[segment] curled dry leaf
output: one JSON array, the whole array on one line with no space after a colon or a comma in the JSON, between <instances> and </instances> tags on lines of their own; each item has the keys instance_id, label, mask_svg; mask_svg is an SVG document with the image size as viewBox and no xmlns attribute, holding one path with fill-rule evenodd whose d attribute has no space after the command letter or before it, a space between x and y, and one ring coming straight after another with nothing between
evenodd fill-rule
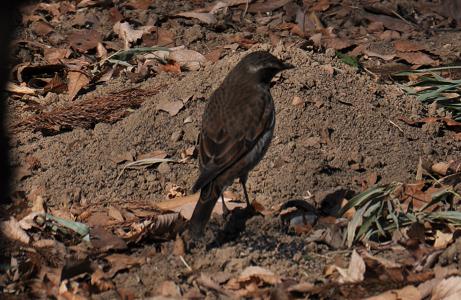
<instances>
[{"instance_id":1,"label":"curled dry leaf","mask_svg":"<svg viewBox=\"0 0 461 300\"><path fill-rule=\"evenodd\" d=\"M37 94L40 90L31 88L24 85L18 85L14 83L10 82L8 82L5 90L11 93L23 95L33 95Z\"/></svg>"},{"instance_id":2,"label":"curled dry leaf","mask_svg":"<svg viewBox=\"0 0 461 300\"><path fill-rule=\"evenodd\" d=\"M12 240L21 242L27 244L29 243L30 239L30 238L26 232L22 229L19 222L13 217L11 217L8 221L4 221L0 223L0 229L3 234L3 235Z\"/></svg>"},{"instance_id":3,"label":"curled dry leaf","mask_svg":"<svg viewBox=\"0 0 461 300\"><path fill-rule=\"evenodd\" d=\"M338 282L342 284L345 283L358 283L364 281L364 275L366 267L364 261L360 255L354 250L353 250L351 258L348 269L341 268L336 266L336 270L340 273L340 278L338 278Z\"/></svg>"},{"instance_id":4,"label":"curled dry leaf","mask_svg":"<svg viewBox=\"0 0 461 300\"><path fill-rule=\"evenodd\" d=\"M444 249L452 242L453 238L453 233L444 233L441 231L437 230L436 232L434 246L435 249Z\"/></svg>"},{"instance_id":5,"label":"curled dry leaf","mask_svg":"<svg viewBox=\"0 0 461 300\"><path fill-rule=\"evenodd\" d=\"M143 34L150 33L155 28L152 26L142 26L137 29L135 29L127 22L120 22L120 21L115 24L114 23L113 29L116 34L125 42L125 49L129 49L130 47L130 43L135 42L140 39L142 38Z\"/></svg>"},{"instance_id":6,"label":"curled dry leaf","mask_svg":"<svg viewBox=\"0 0 461 300\"><path fill-rule=\"evenodd\" d=\"M205 56L198 52L193 50L185 49L180 49L173 51L169 52L169 54L168 58L171 60L176 62L180 64L181 68L188 70L194 71L200 69L200 68L206 61L206 60Z\"/></svg>"},{"instance_id":7,"label":"curled dry leaf","mask_svg":"<svg viewBox=\"0 0 461 300\"><path fill-rule=\"evenodd\" d=\"M451 277L443 280L436 286L432 292L432 296L431 300L458 300L461 294L461 277L459 276L454 276L456 277Z\"/></svg>"},{"instance_id":8,"label":"curled dry leaf","mask_svg":"<svg viewBox=\"0 0 461 300\"><path fill-rule=\"evenodd\" d=\"M267 269L257 266L250 266L245 269L242 272L238 278L237 281L241 283L255 281L268 284L273 285L279 284L281 282L280 278L271 271Z\"/></svg>"},{"instance_id":9,"label":"curled dry leaf","mask_svg":"<svg viewBox=\"0 0 461 300\"><path fill-rule=\"evenodd\" d=\"M90 79L83 73L78 71L70 71L67 76L68 82L68 94L69 100L73 100L78 93L82 88L86 86L90 83Z\"/></svg>"}]
</instances>

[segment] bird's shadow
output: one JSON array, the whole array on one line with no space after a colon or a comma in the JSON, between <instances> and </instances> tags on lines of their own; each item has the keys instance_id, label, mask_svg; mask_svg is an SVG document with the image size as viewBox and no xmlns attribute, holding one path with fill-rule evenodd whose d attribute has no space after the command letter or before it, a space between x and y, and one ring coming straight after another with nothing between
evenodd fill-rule
<instances>
[{"instance_id":1,"label":"bird's shadow","mask_svg":"<svg viewBox=\"0 0 461 300\"><path fill-rule=\"evenodd\" d=\"M253 217L259 214L254 208L250 206L251 207L241 208L239 207L232 210L225 223L223 229L219 230L216 235L214 240L206 246L207 250L219 247L226 243L236 240L240 235L246 228L246 222Z\"/></svg>"}]
</instances>

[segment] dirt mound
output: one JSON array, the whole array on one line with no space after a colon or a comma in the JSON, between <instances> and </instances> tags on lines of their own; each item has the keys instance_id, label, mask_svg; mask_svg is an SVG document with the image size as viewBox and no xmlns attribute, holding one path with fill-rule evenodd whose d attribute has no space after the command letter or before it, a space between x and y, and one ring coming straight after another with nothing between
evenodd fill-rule
<instances>
[{"instance_id":1,"label":"dirt mound","mask_svg":"<svg viewBox=\"0 0 461 300\"><path fill-rule=\"evenodd\" d=\"M329 56L296 49L277 48L273 52L294 64L297 68L284 73L276 81L272 90L277 110L277 123L274 140L266 157L249 177L249 191L265 205L294 198L298 198L339 186L357 189L363 180L377 175L384 182L404 180L413 175L420 156L445 159L454 150L452 139L443 135L435 128L422 129L410 127L399 121L399 117L416 115L422 108L418 101L405 95L395 87L376 83L367 75L358 74L356 70ZM17 138L16 161L21 161L30 154L40 160L40 167L33 176L20 183L25 190L30 190L32 186L43 186L50 205L82 200L93 201L134 198L151 199L163 199L172 183L187 191L192 185L197 173L196 161L164 165L158 170L127 170L118 178L124 165L117 162L117 158L128 153L133 156L164 149L172 159L180 160L182 151L194 145L199 131L201 115L207 98L245 53L237 53L199 71L175 76L165 73L140 84L139 89L165 84L163 90L145 101L142 107L123 120L113 125L99 124L92 130L81 129L51 137ZM156 108L161 101L187 101L183 109L174 117ZM127 88L125 80L118 80L85 96L92 97ZM304 103L293 105L294 96L300 97ZM186 118L193 121L185 124Z\"/></svg>"}]
</instances>

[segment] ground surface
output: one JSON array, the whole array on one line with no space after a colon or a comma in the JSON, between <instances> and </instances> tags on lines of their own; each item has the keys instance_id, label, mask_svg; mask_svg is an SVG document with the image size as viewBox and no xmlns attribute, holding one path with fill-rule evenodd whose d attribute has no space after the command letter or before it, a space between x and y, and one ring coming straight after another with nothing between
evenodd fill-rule
<instances>
[{"instance_id":1,"label":"ground surface","mask_svg":"<svg viewBox=\"0 0 461 300\"><path fill-rule=\"evenodd\" d=\"M393 182L409 182L415 179L420 159L433 162L454 160L459 156L460 142L454 138L455 133L444 129L440 123L426 123L421 128L408 125L400 118L446 117L446 111L425 106L413 96L406 95L397 84L346 64L337 57L333 49L317 50L311 47L300 47L302 38L292 35L278 37L283 41L275 45L271 36L255 31L255 15L249 15L247 23L239 28L227 27L223 30L201 25L194 20L166 18L170 14L205 6L200 2L163 2L153 9L144 11L121 9L125 17L143 24L153 19L175 33L175 44L204 53L228 43L229 36L242 32L256 42L250 50L226 48L218 61L205 63L199 70L176 73L162 72L134 84L125 74L84 91L75 101L82 101L116 93L131 88L149 91L142 105L114 124L100 123L89 129L75 128L70 131L48 136L40 132L20 131L12 140L12 153L17 166L32 158L40 163L26 176L21 176L14 181L18 190L27 194L39 190L49 210L63 213L69 209L99 205L108 208L123 203L143 202L152 205L167 200L173 189L182 196L187 195L197 176L197 161L194 156L184 159L184 151L196 145L202 113L208 97L220 84L231 68L250 51L265 49L296 66L274 79L272 90L277 112L277 123L273 142L266 156L250 175L248 183L250 197L268 209L291 200L305 200L319 209L328 194L336 190L350 191L347 197L375 184L387 184ZM175 283L182 296L220 298L224 292L196 283L201 274L207 274L219 285L225 285L248 266L260 266L289 281L314 283L323 280L326 266L333 264L346 266L350 251L312 238L309 234L289 233L278 215L255 216L246 221L246 228L237 236L222 231L226 224L220 214L211 219L204 239L182 256L171 254L177 243L150 241L133 246L128 254L146 257L145 263L114 275L112 281L115 288L92 290L93 299L114 299L125 293L139 298L166 293L165 281ZM62 18L57 35L65 36L70 33L93 13L99 27L110 31L112 26L104 25L115 13L96 6L85 8ZM424 36L441 62L453 62L457 56L455 52L459 31ZM361 298L392 288L400 288L404 284L387 282L375 291L373 287L349 288L322 290L320 298ZM160 149L175 161L148 168L122 170L126 162ZM36 109L27 109L30 104L11 98L12 122L31 116ZM55 98L41 97L37 102L48 110L61 105L66 101L63 95L57 94ZM163 102L182 101L183 107L173 116L161 109ZM36 60L23 51L16 54L18 59ZM240 186L236 184L229 188L237 195L241 194ZM440 54L439 44L446 45L447 55ZM30 33L26 27L19 35L25 39ZM324 206L321 215L329 214Z\"/></svg>"}]
</instances>

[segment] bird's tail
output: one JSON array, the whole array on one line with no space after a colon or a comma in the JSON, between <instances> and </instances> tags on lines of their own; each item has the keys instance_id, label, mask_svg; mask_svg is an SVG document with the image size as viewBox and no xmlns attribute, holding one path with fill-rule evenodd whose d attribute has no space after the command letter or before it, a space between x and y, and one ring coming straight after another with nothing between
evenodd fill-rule
<instances>
[{"instance_id":1,"label":"bird's tail","mask_svg":"<svg viewBox=\"0 0 461 300\"><path fill-rule=\"evenodd\" d=\"M189 229L193 236L197 238L203 235L203 231L211 216L212 211L217 201L221 194L222 190L220 186L215 182L211 181L211 182L203 187L202 188L200 193L200 197L196 205L189 224Z\"/></svg>"}]
</instances>

